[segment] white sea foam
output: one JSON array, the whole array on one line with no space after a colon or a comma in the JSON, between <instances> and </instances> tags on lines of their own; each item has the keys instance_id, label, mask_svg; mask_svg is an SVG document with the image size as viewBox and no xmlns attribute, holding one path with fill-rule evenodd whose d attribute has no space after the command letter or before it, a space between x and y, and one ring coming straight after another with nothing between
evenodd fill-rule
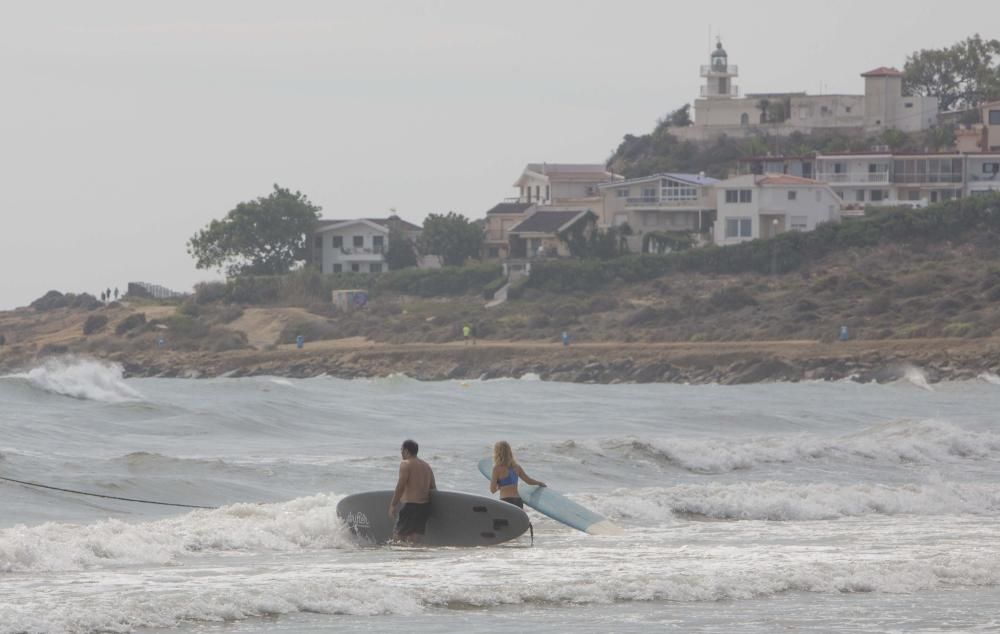
<instances>
[{"instance_id":1,"label":"white sea foam","mask_svg":"<svg viewBox=\"0 0 1000 634\"><path fill-rule=\"evenodd\" d=\"M836 437L804 434L717 439L665 439L643 440L635 438L603 441L602 449L624 453L628 457L664 462L690 471L702 473L720 473L753 468L761 464L808 462L827 460L880 462L892 464L911 463L953 463L965 460L1000 460L1000 433L989 431L972 431L944 421L927 420L923 421L897 421L873 427L858 433Z\"/></svg>"},{"instance_id":2,"label":"white sea foam","mask_svg":"<svg viewBox=\"0 0 1000 634\"><path fill-rule=\"evenodd\" d=\"M42 572L89 569L111 565L168 564L191 552L260 550L271 551L348 547L351 543L343 524L336 516L336 498L326 495L316 495L279 504L237 504L210 511L195 511L165 520L142 523L128 523L113 519L82 525L49 522L33 527L19 526L0 530L0 572Z\"/></svg>"},{"instance_id":3,"label":"white sea foam","mask_svg":"<svg viewBox=\"0 0 1000 634\"><path fill-rule=\"evenodd\" d=\"M23 379L36 388L52 393L80 399L112 403L135 402L143 400L143 396L124 381L122 366L94 360L70 358L49 360L41 366L20 374L11 375L11 378Z\"/></svg>"},{"instance_id":4,"label":"white sea foam","mask_svg":"<svg viewBox=\"0 0 1000 634\"><path fill-rule=\"evenodd\" d=\"M396 560L359 568L333 562L269 568L259 575L213 567L192 575L184 570L161 573L156 581L162 591L150 592L143 587L144 577L128 574L82 574L54 589L53 580L32 592L25 591L20 602L0 605L0 634L27 632L130 632L142 627L174 627L185 621L218 622L302 612L367 616L383 614L416 615L430 609L519 605L576 606L617 602L746 600L792 592L839 594L861 592L906 593L969 586L988 586L1000 583L1000 562L967 549L956 552L877 554L860 561L846 559L833 549L812 548L803 550L774 548L744 552L725 548L693 558L677 552L619 558L613 550L595 560L582 560L565 551L525 553L522 562L473 553L421 564L419 573L410 572ZM531 574L519 575L516 583L489 583L494 578L510 579L511 565L530 565ZM94 601L92 594L97 587L114 600Z\"/></svg>"},{"instance_id":5,"label":"white sea foam","mask_svg":"<svg viewBox=\"0 0 1000 634\"><path fill-rule=\"evenodd\" d=\"M904 373L903 380L907 381L918 387L929 391L933 391L933 389L928 382L926 375L920 368L912 365L905 365L903 368Z\"/></svg>"},{"instance_id":6,"label":"white sea foam","mask_svg":"<svg viewBox=\"0 0 1000 634\"><path fill-rule=\"evenodd\" d=\"M896 485L864 484L841 485L829 483L801 484L774 481L685 485L662 488L622 489L613 494L580 498L583 503L621 521L664 522L679 516L692 516L713 519L752 520L821 520L872 515L937 515L960 514L995 516L1000 515L1000 484L941 482Z\"/></svg>"},{"instance_id":7,"label":"white sea foam","mask_svg":"<svg viewBox=\"0 0 1000 634\"><path fill-rule=\"evenodd\" d=\"M977 378L982 381L995 385L1000 385L1000 376L993 373L986 372L979 374Z\"/></svg>"}]
</instances>

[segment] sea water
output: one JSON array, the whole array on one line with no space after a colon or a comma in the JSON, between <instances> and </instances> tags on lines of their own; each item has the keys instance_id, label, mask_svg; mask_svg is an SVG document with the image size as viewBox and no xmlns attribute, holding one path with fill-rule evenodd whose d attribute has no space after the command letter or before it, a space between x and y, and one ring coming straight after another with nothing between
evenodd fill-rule
<instances>
[{"instance_id":1,"label":"sea water","mask_svg":"<svg viewBox=\"0 0 1000 634\"><path fill-rule=\"evenodd\" d=\"M199 509L128 502L0 482L0 632L437 632L441 631L684 632L925 632L1000 631L1000 387L991 375L970 382L928 385L916 370L896 384L811 383L734 386L585 385L516 380L423 383L401 376L372 380L254 378L236 379L123 379L120 367L69 359L0 378L0 476L102 495L212 507ZM393 487L403 439L416 439L441 488L489 494L475 464L499 438L509 440L526 472L624 527L623 536L589 536L532 513L536 538L483 549L363 548L354 544L335 513L336 502L349 493Z\"/></svg>"}]
</instances>

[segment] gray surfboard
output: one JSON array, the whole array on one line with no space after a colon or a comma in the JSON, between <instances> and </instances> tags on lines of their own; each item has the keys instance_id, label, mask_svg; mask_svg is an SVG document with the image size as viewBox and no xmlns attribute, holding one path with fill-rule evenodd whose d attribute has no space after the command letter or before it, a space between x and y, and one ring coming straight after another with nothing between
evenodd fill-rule
<instances>
[{"instance_id":1,"label":"gray surfboard","mask_svg":"<svg viewBox=\"0 0 1000 634\"><path fill-rule=\"evenodd\" d=\"M449 491L431 491L431 511L424 535L417 538L416 543L431 546L471 547L496 545L518 537L528 530L529 521L524 511L510 504L481 496ZM337 515L344 521L359 540L374 545L384 544L392 539L395 519L388 516L388 507L394 491L386 490L354 494L344 498L337 504Z\"/></svg>"}]
</instances>

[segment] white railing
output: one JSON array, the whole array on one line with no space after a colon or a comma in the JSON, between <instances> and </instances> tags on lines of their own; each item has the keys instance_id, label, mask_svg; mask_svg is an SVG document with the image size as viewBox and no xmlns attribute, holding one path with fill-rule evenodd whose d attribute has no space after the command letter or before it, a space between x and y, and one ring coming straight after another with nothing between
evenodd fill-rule
<instances>
[{"instance_id":1,"label":"white railing","mask_svg":"<svg viewBox=\"0 0 1000 634\"><path fill-rule=\"evenodd\" d=\"M826 172L819 172L816 179L828 183L889 183L889 172L877 172L873 173L867 172L842 173Z\"/></svg>"},{"instance_id":2,"label":"white railing","mask_svg":"<svg viewBox=\"0 0 1000 634\"><path fill-rule=\"evenodd\" d=\"M740 88L737 86L731 86L725 90L720 89L716 86L701 86L701 97L708 97L724 96L731 97L739 97L740 93Z\"/></svg>"},{"instance_id":3,"label":"white railing","mask_svg":"<svg viewBox=\"0 0 1000 634\"><path fill-rule=\"evenodd\" d=\"M626 198L626 207L640 206L645 207L693 207L698 206L699 198L658 198L654 196L652 197L644 197Z\"/></svg>"},{"instance_id":4,"label":"white railing","mask_svg":"<svg viewBox=\"0 0 1000 634\"><path fill-rule=\"evenodd\" d=\"M739 74L738 65L714 66L716 65L702 65L700 68L700 73L702 77L716 76L721 75L730 75L735 76Z\"/></svg>"}]
</instances>

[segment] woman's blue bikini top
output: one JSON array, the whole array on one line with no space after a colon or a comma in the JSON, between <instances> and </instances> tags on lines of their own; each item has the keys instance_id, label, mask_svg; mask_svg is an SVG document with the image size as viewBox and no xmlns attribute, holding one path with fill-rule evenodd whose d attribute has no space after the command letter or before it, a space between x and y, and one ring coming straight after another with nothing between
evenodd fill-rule
<instances>
[{"instance_id":1,"label":"woman's blue bikini top","mask_svg":"<svg viewBox=\"0 0 1000 634\"><path fill-rule=\"evenodd\" d=\"M506 477L498 480L497 483L500 487L503 487L512 485L516 485L518 481L518 476L516 472L512 467L508 467L508 473Z\"/></svg>"}]
</instances>

